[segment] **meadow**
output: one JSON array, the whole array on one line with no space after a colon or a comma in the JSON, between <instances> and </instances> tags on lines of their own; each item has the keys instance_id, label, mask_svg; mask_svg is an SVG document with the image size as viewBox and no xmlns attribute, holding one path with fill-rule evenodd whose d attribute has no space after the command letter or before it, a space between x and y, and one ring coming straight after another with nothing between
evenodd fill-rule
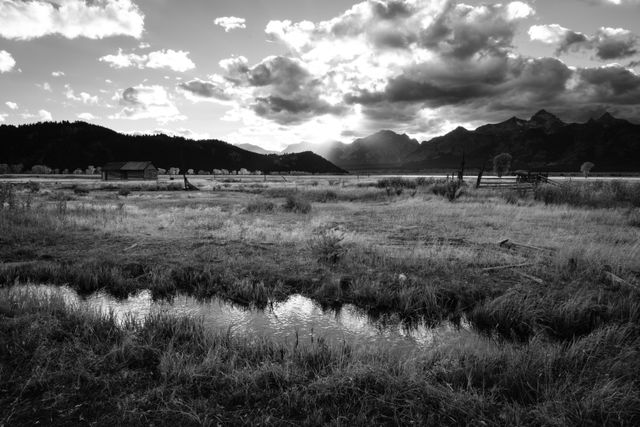
<instances>
[{"instance_id":1,"label":"meadow","mask_svg":"<svg viewBox=\"0 0 640 427\"><path fill-rule=\"evenodd\" d=\"M640 421L640 182L584 179L559 186L542 185L533 191L454 188L437 178L227 176L191 178L201 191L185 192L178 181L107 183L96 180L38 180L2 183L0 189L0 377L1 424L156 424L205 425L230 424L431 425L638 425ZM330 308L350 303L373 315L404 323L436 325L442 321L467 322L478 334L466 334L404 357L380 351L327 344L321 337L298 343L278 343L266 337L247 337L205 328L199 319L153 315L144 322L131 319L123 324L107 313L95 313L67 305L60 297L38 295L18 288L23 282L66 285L85 295L102 290L122 298L148 288L157 299L185 293L202 298L217 296L256 310L300 293Z\"/></svg>"}]
</instances>

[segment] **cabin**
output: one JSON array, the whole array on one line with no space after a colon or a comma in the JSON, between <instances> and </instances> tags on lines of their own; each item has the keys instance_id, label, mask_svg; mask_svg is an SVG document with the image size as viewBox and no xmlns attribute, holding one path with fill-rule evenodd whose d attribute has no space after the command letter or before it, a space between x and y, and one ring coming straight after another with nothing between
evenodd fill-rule
<instances>
[{"instance_id":1,"label":"cabin","mask_svg":"<svg viewBox=\"0 0 640 427\"><path fill-rule=\"evenodd\" d=\"M158 169L149 161L134 161L132 162L112 162L108 163L102 167L102 179L106 181L113 180L156 180L158 177Z\"/></svg>"}]
</instances>

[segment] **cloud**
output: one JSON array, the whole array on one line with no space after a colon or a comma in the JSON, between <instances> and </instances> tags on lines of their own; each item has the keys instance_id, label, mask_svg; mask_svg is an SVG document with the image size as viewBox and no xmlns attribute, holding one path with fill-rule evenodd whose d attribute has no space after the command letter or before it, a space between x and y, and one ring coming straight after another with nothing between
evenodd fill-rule
<instances>
[{"instance_id":1,"label":"cloud","mask_svg":"<svg viewBox=\"0 0 640 427\"><path fill-rule=\"evenodd\" d=\"M638 53L639 37L626 29L618 28L601 27L594 35L590 36L573 31L556 24L549 25L536 25L531 27L528 32L531 40L539 41L544 43L557 45L556 55L572 51L589 50L593 51L598 58L602 60L620 59L632 56Z\"/></svg>"},{"instance_id":2,"label":"cloud","mask_svg":"<svg viewBox=\"0 0 640 427\"><path fill-rule=\"evenodd\" d=\"M38 116L41 121L52 121L53 119L51 114L49 111L42 109L38 111Z\"/></svg>"},{"instance_id":3,"label":"cloud","mask_svg":"<svg viewBox=\"0 0 640 427\"><path fill-rule=\"evenodd\" d=\"M8 72L12 70L16 64L16 62L10 53L4 50L0 50L0 73L3 73Z\"/></svg>"},{"instance_id":4,"label":"cloud","mask_svg":"<svg viewBox=\"0 0 640 427\"><path fill-rule=\"evenodd\" d=\"M119 97L119 103L123 108L120 112L110 117L113 119L129 119L133 120L146 119L155 119L161 123L178 120L183 120L187 118L180 114L167 92L163 87L155 85L151 86L138 85L134 87L129 87L122 92Z\"/></svg>"},{"instance_id":5,"label":"cloud","mask_svg":"<svg viewBox=\"0 0 640 427\"><path fill-rule=\"evenodd\" d=\"M627 30L619 28L611 28L603 27L598 30L595 37L594 46L596 50L596 55L602 60L617 59L632 56L638 53L639 37L631 32Z\"/></svg>"},{"instance_id":6,"label":"cloud","mask_svg":"<svg viewBox=\"0 0 640 427\"><path fill-rule=\"evenodd\" d=\"M606 67L580 69L576 72L579 80L575 90L583 97L586 102L592 101L596 103L625 104L632 105L640 103L640 75L637 74L619 65L604 66Z\"/></svg>"},{"instance_id":7,"label":"cloud","mask_svg":"<svg viewBox=\"0 0 640 427\"><path fill-rule=\"evenodd\" d=\"M7 114L4 114L0 113L0 122L4 122L6 120Z\"/></svg>"},{"instance_id":8,"label":"cloud","mask_svg":"<svg viewBox=\"0 0 640 427\"><path fill-rule=\"evenodd\" d=\"M144 28L144 16L136 5L130 0L34 0L30 1L16 0L3 0L0 4L0 36L9 39L27 40L51 35L58 34L70 39L81 37L96 39L119 35L130 36L137 38L141 36Z\"/></svg>"},{"instance_id":9,"label":"cloud","mask_svg":"<svg viewBox=\"0 0 640 427\"><path fill-rule=\"evenodd\" d=\"M65 85L65 98L85 104L98 104L98 97L90 95L86 92L81 92L80 94L76 95L70 85Z\"/></svg>"},{"instance_id":10,"label":"cloud","mask_svg":"<svg viewBox=\"0 0 640 427\"><path fill-rule=\"evenodd\" d=\"M243 75L249 71L248 62L247 58L243 56L236 57L228 58L219 61L219 66L226 71L228 76L232 76Z\"/></svg>"},{"instance_id":11,"label":"cloud","mask_svg":"<svg viewBox=\"0 0 640 427\"><path fill-rule=\"evenodd\" d=\"M167 68L177 72L183 72L195 68L195 64L188 58L189 52L183 51L175 51L171 49L151 52L148 54L138 55L133 53L127 54L123 53L122 49L119 49L117 54L113 55L107 55L99 58L99 61L108 63L113 68L124 68L135 67L140 69L149 68L156 69Z\"/></svg>"},{"instance_id":12,"label":"cloud","mask_svg":"<svg viewBox=\"0 0 640 427\"><path fill-rule=\"evenodd\" d=\"M246 29L246 19L242 18L230 16L231 17L219 17L214 20L214 24L224 28L225 32L228 32L235 29Z\"/></svg>"},{"instance_id":13,"label":"cloud","mask_svg":"<svg viewBox=\"0 0 640 427\"><path fill-rule=\"evenodd\" d=\"M6 104L5 105L12 110L17 110L19 108L17 103L8 101L4 103Z\"/></svg>"},{"instance_id":14,"label":"cloud","mask_svg":"<svg viewBox=\"0 0 640 427\"><path fill-rule=\"evenodd\" d=\"M61 77L65 75L65 73L61 71L54 71L50 74L54 77Z\"/></svg>"},{"instance_id":15,"label":"cloud","mask_svg":"<svg viewBox=\"0 0 640 427\"><path fill-rule=\"evenodd\" d=\"M244 88L248 90L251 100L247 102L246 106L259 116L267 118L281 124L287 124L298 123L318 115L329 114L338 114L344 111L344 107L331 102L327 97L325 91L327 87L307 69L301 61L283 56L270 56L251 68L242 65L243 61L223 64L229 72L227 79L237 88Z\"/></svg>"},{"instance_id":16,"label":"cloud","mask_svg":"<svg viewBox=\"0 0 640 427\"><path fill-rule=\"evenodd\" d=\"M86 112L85 112L77 115L78 118L85 121L91 121L97 119L97 117L90 113Z\"/></svg>"},{"instance_id":17,"label":"cloud","mask_svg":"<svg viewBox=\"0 0 640 427\"><path fill-rule=\"evenodd\" d=\"M209 81L204 81L199 79L195 79L184 83L180 83L178 86L181 90L190 95L190 99L195 100L200 100L204 99L222 101L228 101L233 98L227 93L223 85L219 82Z\"/></svg>"},{"instance_id":18,"label":"cloud","mask_svg":"<svg viewBox=\"0 0 640 427\"><path fill-rule=\"evenodd\" d=\"M36 86L43 90L48 92L52 92L52 90L51 86L48 82L44 82L41 84L36 84Z\"/></svg>"},{"instance_id":19,"label":"cloud","mask_svg":"<svg viewBox=\"0 0 640 427\"><path fill-rule=\"evenodd\" d=\"M270 40L284 44L295 58L288 59L298 67L289 66L280 71L288 76L282 83L265 86L261 96L256 89L253 110L261 116L286 122L282 113L287 112L286 119L303 120L317 114L343 114L360 115L359 120L378 119L386 113L402 122L411 122L422 104L442 105L462 103L466 100L485 97L497 92L496 86L508 77L507 59L511 52L518 23L536 13L528 4L518 1L502 4L472 6L443 0L363 1L332 20L317 22L270 21L265 30ZM295 86L297 99L307 102L293 102L277 93L291 85ZM246 72L255 86L265 68L258 65ZM296 83L304 78L304 85ZM357 112L357 105L364 106ZM229 79L238 79L232 74Z\"/></svg>"},{"instance_id":20,"label":"cloud","mask_svg":"<svg viewBox=\"0 0 640 427\"><path fill-rule=\"evenodd\" d=\"M557 57L530 58L517 52L514 40L524 22L536 13L528 3L516 1L502 3L469 5L446 0L371 0L359 3L332 19L316 22L269 21L265 29L268 40L280 44L284 55L267 57L252 64L244 57L227 58L219 62L223 75L184 82L181 89L195 99L231 98L226 104L233 106L223 119L243 122L243 129L232 136L238 139L259 138L265 134L285 138L283 128L298 139L340 138L342 130L361 135L384 128L407 132L424 139L455 128L459 123L471 126L488 121L499 121L516 114L526 118L543 107L568 118L581 116L596 106L620 112L622 117L640 113L636 74L621 66L573 68ZM589 36L557 25L528 27L532 39L555 45L562 52L577 49L591 49L594 56L605 58L628 56L634 45L611 41L627 40L629 34L604 28Z\"/></svg>"}]
</instances>

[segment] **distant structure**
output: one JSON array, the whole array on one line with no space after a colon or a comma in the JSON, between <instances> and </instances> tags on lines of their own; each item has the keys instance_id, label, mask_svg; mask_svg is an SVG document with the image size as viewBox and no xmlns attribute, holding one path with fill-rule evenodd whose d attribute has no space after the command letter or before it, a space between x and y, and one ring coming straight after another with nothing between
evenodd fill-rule
<instances>
[{"instance_id":1,"label":"distant structure","mask_svg":"<svg viewBox=\"0 0 640 427\"><path fill-rule=\"evenodd\" d=\"M111 180L156 180L158 177L158 169L149 161L136 162L112 162L108 163L102 167L102 179L106 181Z\"/></svg>"}]
</instances>

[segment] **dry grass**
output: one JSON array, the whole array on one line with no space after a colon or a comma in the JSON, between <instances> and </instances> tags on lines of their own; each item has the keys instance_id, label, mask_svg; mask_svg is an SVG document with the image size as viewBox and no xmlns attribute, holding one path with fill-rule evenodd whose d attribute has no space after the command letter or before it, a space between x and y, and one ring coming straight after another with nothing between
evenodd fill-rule
<instances>
[{"instance_id":1,"label":"dry grass","mask_svg":"<svg viewBox=\"0 0 640 427\"><path fill-rule=\"evenodd\" d=\"M157 298L184 291L202 297L217 295L248 305L260 306L297 292L329 304L352 303L372 313L392 314L403 321L432 323L464 316L491 339L469 338L452 346L440 346L417 360L393 361L383 354L360 354L319 345L300 351L265 342L259 345L228 337L207 338L196 322L156 319L147 325L115 330L105 318L97 320L28 298L0 304L0 315L16 320L16 333L3 329L8 347L2 347L4 372L13 367L7 348L22 355L16 340L32 339L27 349L41 355L116 360L118 366L130 366L135 389L127 389L117 376L99 379L94 372L75 373L83 393L103 387L124 387L140 399L105 394L122 408L113 419L114 423L168 421L202 423L389 423L463 424L483 420L490 424L637 424L639 391L636 370L640 293L635 289L640 275L640 228L636 225L637 209L625 204L596 207L575 203L547 204L528 196L511 203L499 192L469 189L454 203L433 193L430 181L396 193L376 188L376 179L306 177L293 181L259 181L260 177L223 183L209 178L200 192L144 191L134 188L127 197L117 196L117 189L98 190L99 182L87 193L41 181L37 192L24 186L2 194L5 202L0 210L0 284L30 281L64 283L82 292L107 291L120 296L148 287ZM83 403L61 365L49 366L36 357L11 384L12 419L27 415L18 380L47 408ZM53 336L67 336L76 324L106 328L105 349L82 333L72 347L58 346ZM54 404L44 392L56 378L64 378L56 388L62 397ZM46 326L40 335L28 327L28 320ZM503 239L537 248L499 246ZM210 404L213 397L224 403L217 413ZM527 264L515 269L487 269L511 264ZM612 282L604 272L612 272L625 282ZM287 196L296 198L290 212L285 208ZM179 343L191 341L198 344L191 350ZM310 205L305 214L294 207ZM144 370L148 359L153 375ZM607 197L600 185L600 201Z\"/></svg>"}]
</instances>

